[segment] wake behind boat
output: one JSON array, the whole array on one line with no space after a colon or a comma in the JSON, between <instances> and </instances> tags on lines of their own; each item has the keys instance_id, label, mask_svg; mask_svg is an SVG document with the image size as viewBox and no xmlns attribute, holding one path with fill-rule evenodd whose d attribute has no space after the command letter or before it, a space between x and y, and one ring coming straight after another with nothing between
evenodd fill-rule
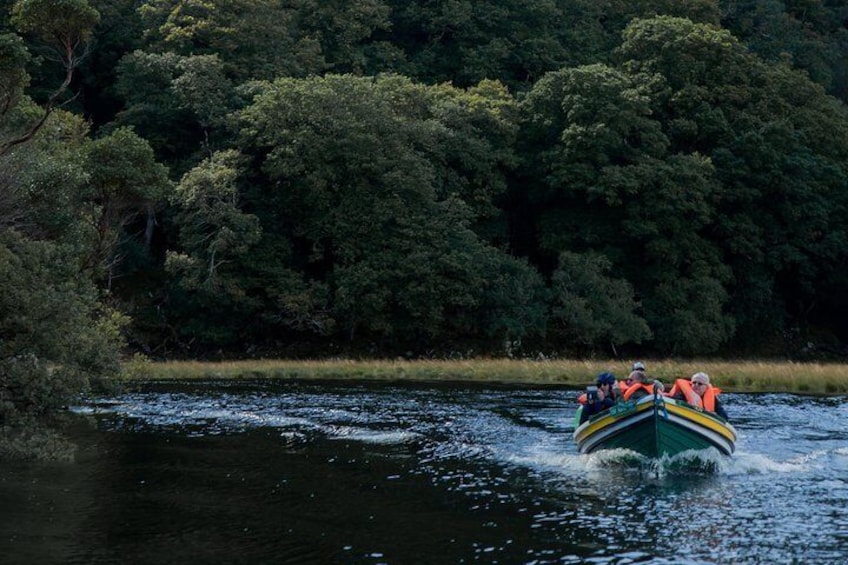
<instances>
[{"instance_id":1,"label":"wake behind boat","mask_svg":"<svg viewBox=\"0 0 848 565\"><path fill-rule=\"evenodd\" d=\"M683 401L677 400L655 393L635 401L621 402L589 419L574 430L573 437L581 454L606 449L628 449L650 458L671 457L686 450L700 450L712 447L724 455L730 456L735 451L736 431L730 423L712 413L699 410ZM579 422L579 413L575 421Z\"/></svg>"}]
</instances>

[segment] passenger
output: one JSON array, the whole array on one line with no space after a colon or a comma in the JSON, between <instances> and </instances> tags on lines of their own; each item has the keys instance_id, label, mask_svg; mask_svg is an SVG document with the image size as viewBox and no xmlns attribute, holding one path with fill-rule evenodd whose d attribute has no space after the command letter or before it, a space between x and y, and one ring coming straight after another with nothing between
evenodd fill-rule
<instances>
[{"instance_id":1,"label":"passenger","mask_svg":"<svg viewBox=\"0 0 848 565\"><path fill-rule=\"evenodd\" d=\"M622 396L624 400L631 400L636 401L645 396L653 394L653 386L647 383L647 377L645 372L641 370L632 370L625 382L625 388Z\"/></svg>"},{"instance_id":2,"label":"passenger","mask_svg":"<svg viewBox=\"0 0 848 565\"><path fill-rule=\"evenodd\" d=\"M626 391L627 388L632 385L634 381L632 375L632 373L637 371L641 372L644 378L643 380L647 382L647 373L646 368L643 362L637 361L632 364L631 371L627 378L619 383L620 391Z\"/></svg>"},{"instance_id":3,"label":"passenger","mask_svg":"<svg viewBox=\"0 0 848 565\"><path fill-rule=\"evenodd\" d=\"M589 387L589 392L585 393L579 397L579 401L583 406L580 417L580 425L592 416L610 408L616 403L617 399L615 388L616 380L614 374L607 372L603 372L598 375L596 379L596 387Z\"/></svg>"},{"instance_id":4,"label":"passenger","mask_svg":"<svg viewBox=\"0 0 848 565\"><path fill-rule=\"evenodd\" d=\"M697 372L687 381L684 379L678 379L668 395L677 400L682 400L694 406L699 409L714 413L726 420L730 419L718 398L721 390L711 385L709 377L705 372Z\"/></svg>"}]
</instances>

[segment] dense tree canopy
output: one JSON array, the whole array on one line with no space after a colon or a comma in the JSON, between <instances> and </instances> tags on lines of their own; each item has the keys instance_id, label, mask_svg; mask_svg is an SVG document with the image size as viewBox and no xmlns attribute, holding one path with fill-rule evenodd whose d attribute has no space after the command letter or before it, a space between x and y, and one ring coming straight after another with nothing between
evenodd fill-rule
<instances>
[{"instance_id":1,"label":"dense tree canopy","mask_svg":"<svg viewBox=\"0 0 848 565\"><path fill-rule=\"evenodd\" d=\"M105 303L95 282L96 275L84 267L94 247L93 209L89 200L92 172L83 158L91 142L85 138L87 131L80 119L60 111L51 114L37 137L28 143L18 145L0 158L0 270L3 289L0 305L0 423L18 421L64 405L91 380L118 373L120 347L123 342L120 331L127 320Z\"/></svg>"},{"instance_id":2,"label":"dense tree canopy","mask_svg":"<svg viewBox=\"0 0 848 565\"><path fill-rule=\"evenodd\" d=\"M286 249L290 273L279 282L301 281L291 288L277 287L280 266L243 264L234 270L255 287L228 299L245 316L261 315L278 326L335 329L353 341L359 334L406 343L422 339L503 332L504 340L542 331L545 318L540 314L518 313L507 307L481 313L482 304L495 303L503 285L540 297L545 286L526 264L516 263L481 240L470 227L481 217L493 214L492 197L506 188L503 173L514 133L508 94L489 83L465 92L445 86L427 88L397 76L374 79L333 75L313 80L284 79L252 86L253 102L240 113L240 148L254 158L252 168L243 174L251 183L240 195L241 208L260 220L262 240L245 242L258 248ZM198 204L184 201L185 214L198 214ZM468 147L468 155L455 154L456 146ZM231 227L227 230L236 238L241 231ZM182 182L200 173L195 169ZM304 327L304 317L314 321ZM192 228L184 221L182 231Z\"/></svg>"},{"instance_id":3,"label":"dense tree canopy","mask_svg":"<svg viewBox=\"0 0 848 565\"><path fill-rule=\"evenodd\" d=\"M709 35L686 20L655 20L633 24L625 34L621 52L630 59L627 65L632 72L661 73L671 89L653 111L659 118L686 125L669 131L672 145L688 151L693 149L709 157L722 188L709 238L721 248L721 260L732 272L730 312L748 329L743 334L775 336L783 326L763 325L777 319L776 309L796 318L820 299L816 281L845 263L845 225L840 219L845 211L846 178L845 106L826 96L822 88L782 64L768 64L752 55L726 31L712 30Z\"/></svg>"},{"instance_id":4,"label":"dense tree canopy","mask_svg":"<svg viewBox=\"0 0 848 565\"><path fill-rule=\"evenodd\" d=\"M846 8L835 2L689 0L495 2L360 0L353 2L250 0L0 0L0 286L0 416L15 417L56 405L90 379L116 370L121 345L153 355L431 355L459 351L500 354L823 355L845 352L848 284L848 148Z\"/></svg>"}]
</instances>

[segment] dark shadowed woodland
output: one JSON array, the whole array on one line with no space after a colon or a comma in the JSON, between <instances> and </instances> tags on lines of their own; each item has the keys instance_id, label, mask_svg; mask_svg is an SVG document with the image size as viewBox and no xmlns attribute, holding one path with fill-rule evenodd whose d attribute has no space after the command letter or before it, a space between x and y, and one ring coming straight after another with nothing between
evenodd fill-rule
<instances>
[{"instance_id":1,"label":"dark shadowed woodland","mask_svg":"<svg viewBox=\"0 0 848 565\"><path fill-rule=\"evenodd\" d=\"M479 1L317 0L0 0L0 419L39 414L61 405L90 382L121 372L121 359L136 353L155 359L510 356L756 357L835 360L848 358L848 6L842 1L612 0Z\"/></svg>"}]
</instances>

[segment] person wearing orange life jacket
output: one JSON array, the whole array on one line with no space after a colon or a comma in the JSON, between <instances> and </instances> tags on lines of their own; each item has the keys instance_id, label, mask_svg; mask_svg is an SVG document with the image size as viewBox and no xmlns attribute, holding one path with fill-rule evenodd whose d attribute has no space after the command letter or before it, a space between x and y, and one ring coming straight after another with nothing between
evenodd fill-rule
<instances>
[{"instance_id":1,"label":"person wearing orange life jacket","mask_svg":"<svg viewBox=\"0 0 848 565\"><path fill-rule=\"evenodd\" d=\"M616 380L614 374L607 372L602 372L596 377L596 387L587 387L587 393L582 394L577 400L583 405L580 417L580 425L592 416L610 408L616 403L617 399L615 388Z\"/></svg>"},{"instance_id":2,"label":"person wearing orange life jacket","mask_svg":"<svg viewBox=\"0 0 848 565\"><path fill-rule=\"evenodd\" d=\"M653 395L655 386L659 388L659 392L664 391L664 385L655 379L652 383L648 383L648 377L643 369L638 369L631 372L625 382L626 387L622 395L623 400L631 400L635 401L649 395Z\"/></svg>"},{"instance_id":3,"label":"person wearing orange life jacket","mask_svg":"<svg viewBox=\"0 0 848 565\"><path fill-rule=\"evenodd\" d=\"M677 400L682 400L700 409L714 413L726 420L729 419L727 414L718 397L721 391L710 385L710 380L708 374L701 372L696 372L688 381L684 379L678 379L669 394L669 396Z\"/></svg>"},{"instance_id":4,"label":"person wearing orange life jacket","mask_svg":"<svg viewBox=\"0 0 848 565\"><path fill-rule=\"evenodd\" d=\"M631 371L627 378L619 383L620 389L623 392L634 383L634 372L641 372L644 379L647 383L647 371L644 363L640 361L632 363Z\"/></svg>"}]
</instances>

